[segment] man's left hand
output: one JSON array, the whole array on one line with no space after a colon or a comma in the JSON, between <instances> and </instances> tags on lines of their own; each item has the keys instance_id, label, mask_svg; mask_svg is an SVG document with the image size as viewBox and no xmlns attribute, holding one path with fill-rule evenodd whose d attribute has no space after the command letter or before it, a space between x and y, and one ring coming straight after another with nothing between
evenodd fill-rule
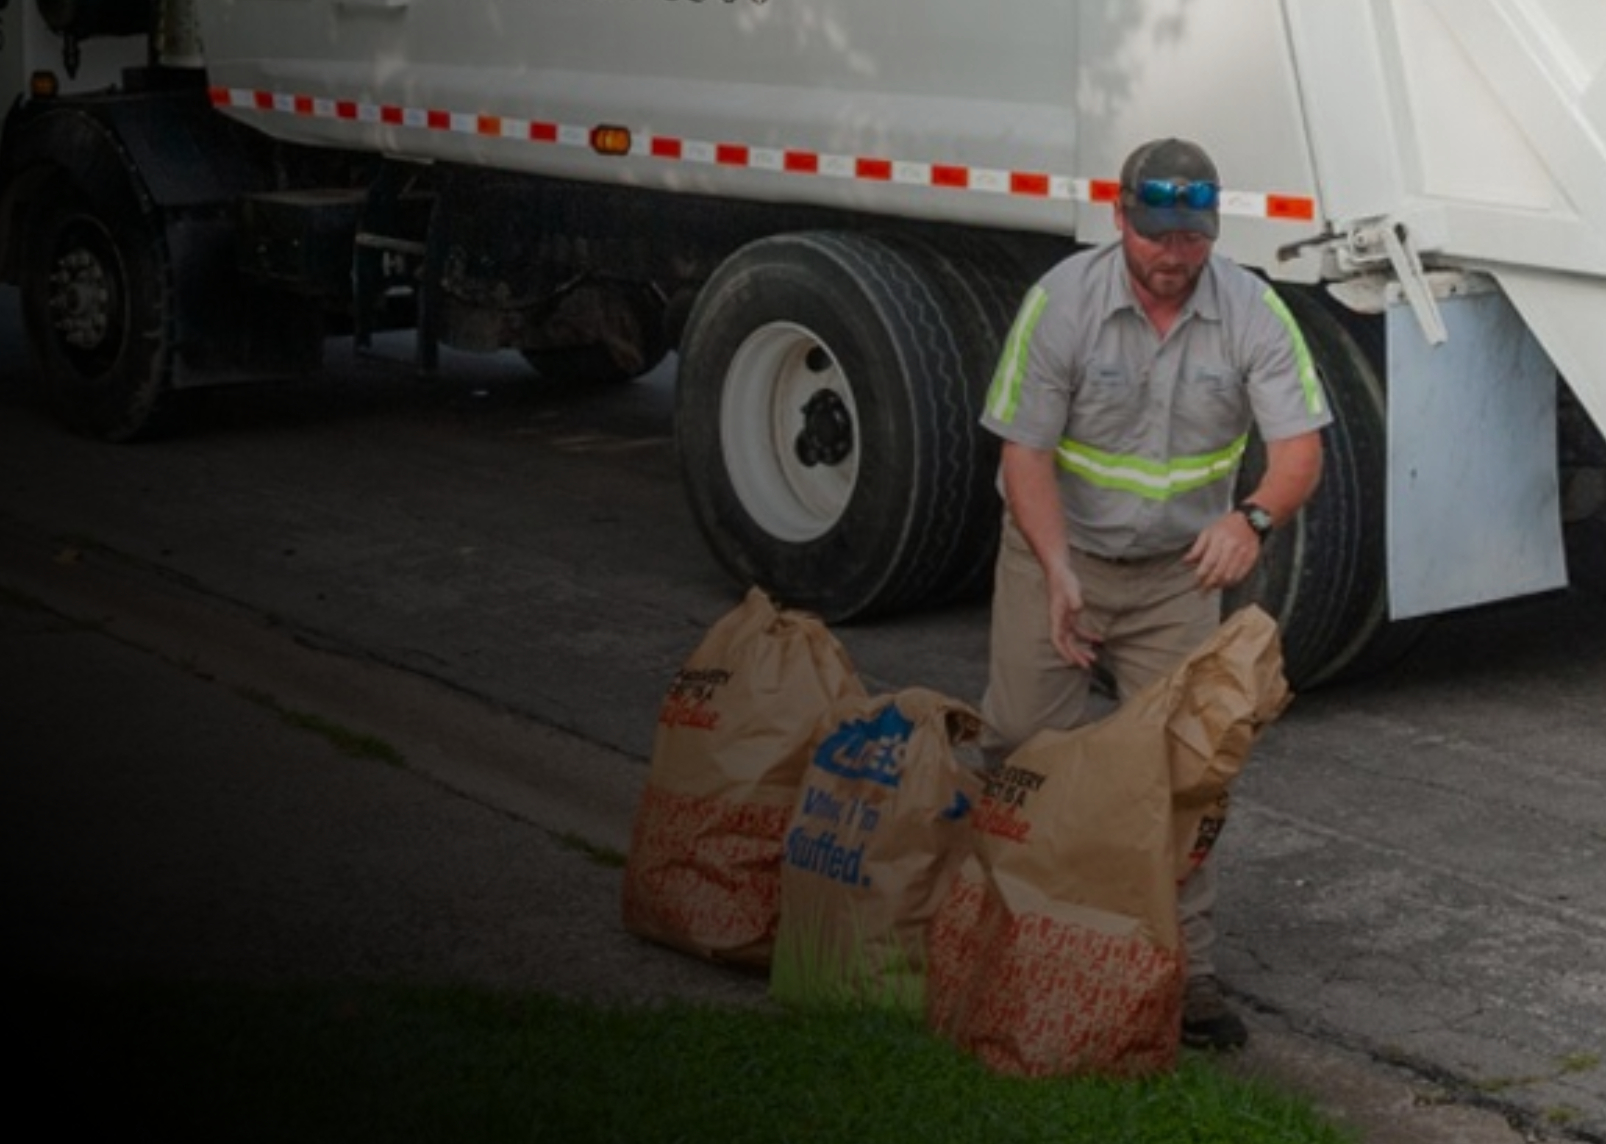
<instances>
[{"instance_id":1,"label":"man's left hand","mask_svg":"<svg viewBox=\"0 0 1606 1144\"><path fill-rule=\"evenodd\" d=\"M1195 570L1200 589L1204 591L1224 590L1236 586L1249 576L1259 558L1262 543L1243 515L1235 511L1218 519L1200 534L1184 558Z\"/></svg>"}]
</instances>

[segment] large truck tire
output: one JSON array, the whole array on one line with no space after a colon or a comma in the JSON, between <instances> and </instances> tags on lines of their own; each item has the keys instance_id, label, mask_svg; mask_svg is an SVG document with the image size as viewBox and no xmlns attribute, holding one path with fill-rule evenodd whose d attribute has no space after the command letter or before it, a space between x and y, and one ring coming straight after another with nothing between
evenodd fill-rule
<instances>
[{"instance_id":1,"label":"large truck tire","mask_svg":"<svg viewBox=\"0 0 1606 1144\"><path fill-rule=\"evenodd\" d=\"M987 238L956 232L939 237L903 235L890 239L914 261L929 284L941 294L947 319L958 340L971 418L979 418L1004 345L1023 298L1036 276L1023 269L1013 254ZM967 444L972 485L967 495L970 516L963 526L972 541L957 555L948 580L928 604L984 599L991 589L1001 527L1003 504L998 484L999 438L983 430Z\"/></svg>"},{"instance_id":2,"label":"large truck tire","mask_svg":"<svg viewBox=\"0 0 1606 1144\"><path fill-rule=\"evenodd\" d=\"M172 288L163 230L140 212L132 196L109 187L91 193L66 176L58 176L39 200L25 244L20 295L35 381L53 412L72 430L112 442L124 442L155 435L168 426L172 416L173 322Z\"/></svg>"},{"instance_id":3,"label":"large truck tire","mask_svg":"<svg viewBox=\"0 0 1606 1144\"><path fill-rule=\"evenodd\" d=\"M973 400L975 351L961 344L965 324L915 253L882 239L857 233L811 232L763 238L732 255L706 284L687 322L676 398L676 441L693 517L718 560L740 583L760 585L787 605L813 611L832 623L933 603L948 594L985 544L992 492L976 472L982 449Z\"/></svg>"},{"instance_id":4,"label":"large truck tire","mask_svg":"<svg viewBox=\"0 0 1606 1144\"><path fill-rule=\"evenodd\" d=\"M1394 662L1413 646L1424 630L1424 622L1389 623L1388 615L1386 542L1386 395L1377 361L1362 348L1363 330L1350 331L1318 298L1298 287L1279 288L1279 293L1299 323L1330 402L1334 422L1324 433L1324 469L1317 492L1292 523L1270 536L1255 575L1225 598L1227 612L1255 601L1281 624L1285 672L1295 688L1306 688L1373 673ZM1264 471L1264 449L1254 441L1239 477L1239 496L1248 495Z\"/></svg>"}]
</instances>

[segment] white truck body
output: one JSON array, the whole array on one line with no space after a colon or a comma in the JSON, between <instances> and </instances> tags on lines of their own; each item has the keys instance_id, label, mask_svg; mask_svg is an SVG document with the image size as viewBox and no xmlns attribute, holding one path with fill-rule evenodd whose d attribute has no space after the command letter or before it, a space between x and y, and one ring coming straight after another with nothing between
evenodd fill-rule
<instances>
[{"instance_id":1,"label":"white truck body","mask_svg":"<svg viewBox=\"0 0 1606 1144\"><path fill-rule=\"evenodd\" d=\"M1329 224L1340 231L1386 217L1419 226L1418 246L1461 258L1606 275L1606 153L1606 7L1591 0L1320 0L1153 0L1115 5L1003 0L984 6L948 0L883 0L875 5L807 0L572 0L465 7L450 0L237 0L201 6L209 76L227 109L277 134L321 143L727 196L812 201L867 210L1107 237L1107 210L1089 202L1096 181L1113 179L1131 144L1162 130L1202 141L1231 178L1224 246L1252 265L1275 266L1277 248ZM594 155L588 137L598 124L628 127L636 145L625 160ZM531 145L529 127L558 129L557 139ZM1265 197L1281 197L1291 217L1279 218ZM819 159L788 171L795 154Z\"/></svg>"},{"instance_id":2,"label":"white truck body","mask_svg":"<svg viewBox=\"0 0 1606 1144\"><path fill-rule=\"evenodd\" d=\"M1108 234L1107 205L1092 202L1099 182L1113 180L1130 142L1161 122L1206 143L1243 193L1228 202L1228 241L1270 263L1278 244L1314 233L1312 225L1265 225L1267 195L1281 192L1309 207L1316 184L1277 0L1202 0L1192 3L1097 5L1048 0L831 2L824 0L554 0L465 8L448 0L240 0L204 9L209 78L222 108L267 130L300 140L631 185L761 200L802 201L869 212L1064 233ZM634 141L628 158L597 155L589 138L599 124L625 127ZM1186 51L1164 50L1181 33Z\"/></svg>"},{"instance_id":3,"label":"white truck body","mask_svg":"<svg viewBox=\"0 0 1606 1144\"><path fill-rule=\"evenodd\" d=\"M924 222L1097 243L1113 237L1109 205L1122 157L1143 139L1170 134L1198 140L1213 154L1225 180L1220 250L1280 283L1320 285L1355 313L1384 315L1388 397L1387 585L1393 615L1408 618L1565 584L1556 430L1558 373L1596 427L1606 425L1606 10L1601 0L1129 0L1119 4L1049 0L524 0L167 0L163 11L197 32L205 82L215 112L273 138L311 147L738 204L810 205L869 220ZM1378 466L1363 448L1345 463Z\"/></svg>"}]
</instances>

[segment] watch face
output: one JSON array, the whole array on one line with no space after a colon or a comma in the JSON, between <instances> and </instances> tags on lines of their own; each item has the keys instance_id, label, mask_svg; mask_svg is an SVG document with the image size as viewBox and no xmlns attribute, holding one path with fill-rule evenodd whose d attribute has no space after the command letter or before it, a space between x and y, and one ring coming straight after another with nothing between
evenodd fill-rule
<instances>
[{"instance_id":1,"label":"watch face","mask_svg":"<svg viewBox=\"0 0 1606 1144\"><path fill-rule=\"evenodd\" d=\"M1272 519L1268 511L1258 506L1252 505L1241 506L1241 511L1254 531L1263 538L1272 531Z\"/></svg>"}]
</instances>

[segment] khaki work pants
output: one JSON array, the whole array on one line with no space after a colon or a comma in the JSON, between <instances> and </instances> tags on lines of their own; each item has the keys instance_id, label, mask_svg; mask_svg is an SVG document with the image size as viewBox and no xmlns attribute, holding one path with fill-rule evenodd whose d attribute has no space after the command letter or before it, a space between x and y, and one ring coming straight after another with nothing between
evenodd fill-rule
<instances>
[{"instance_id":1,"label":"khaki work pants","mask_svg":"<svg viewBox=\"0 0 1606 1144\"><path fill-rule=\"evenodd\" d=\"M1040 728L1069 729L1089 721L1090 673L1066 664L1049 641L1045 581L1042 568L1007 513L996 571L992 611L989 681L980 709L986 723L980 744L990 763L1000 761ZM1098 657L1114 676L1118 696L1129 696L1172 669L1207 640L1220 624L1220 594L1199 592L1193 572L1178 553L1129 562L1108 561L1072 549L1072 564L1084 592L1083 626L1103 638ZM1180 885L1178 903L1190 978L1213 974L1214 927L1211 918L1216 895L1215 860L1209 858Z\"/></svg>"}]
</instances>

